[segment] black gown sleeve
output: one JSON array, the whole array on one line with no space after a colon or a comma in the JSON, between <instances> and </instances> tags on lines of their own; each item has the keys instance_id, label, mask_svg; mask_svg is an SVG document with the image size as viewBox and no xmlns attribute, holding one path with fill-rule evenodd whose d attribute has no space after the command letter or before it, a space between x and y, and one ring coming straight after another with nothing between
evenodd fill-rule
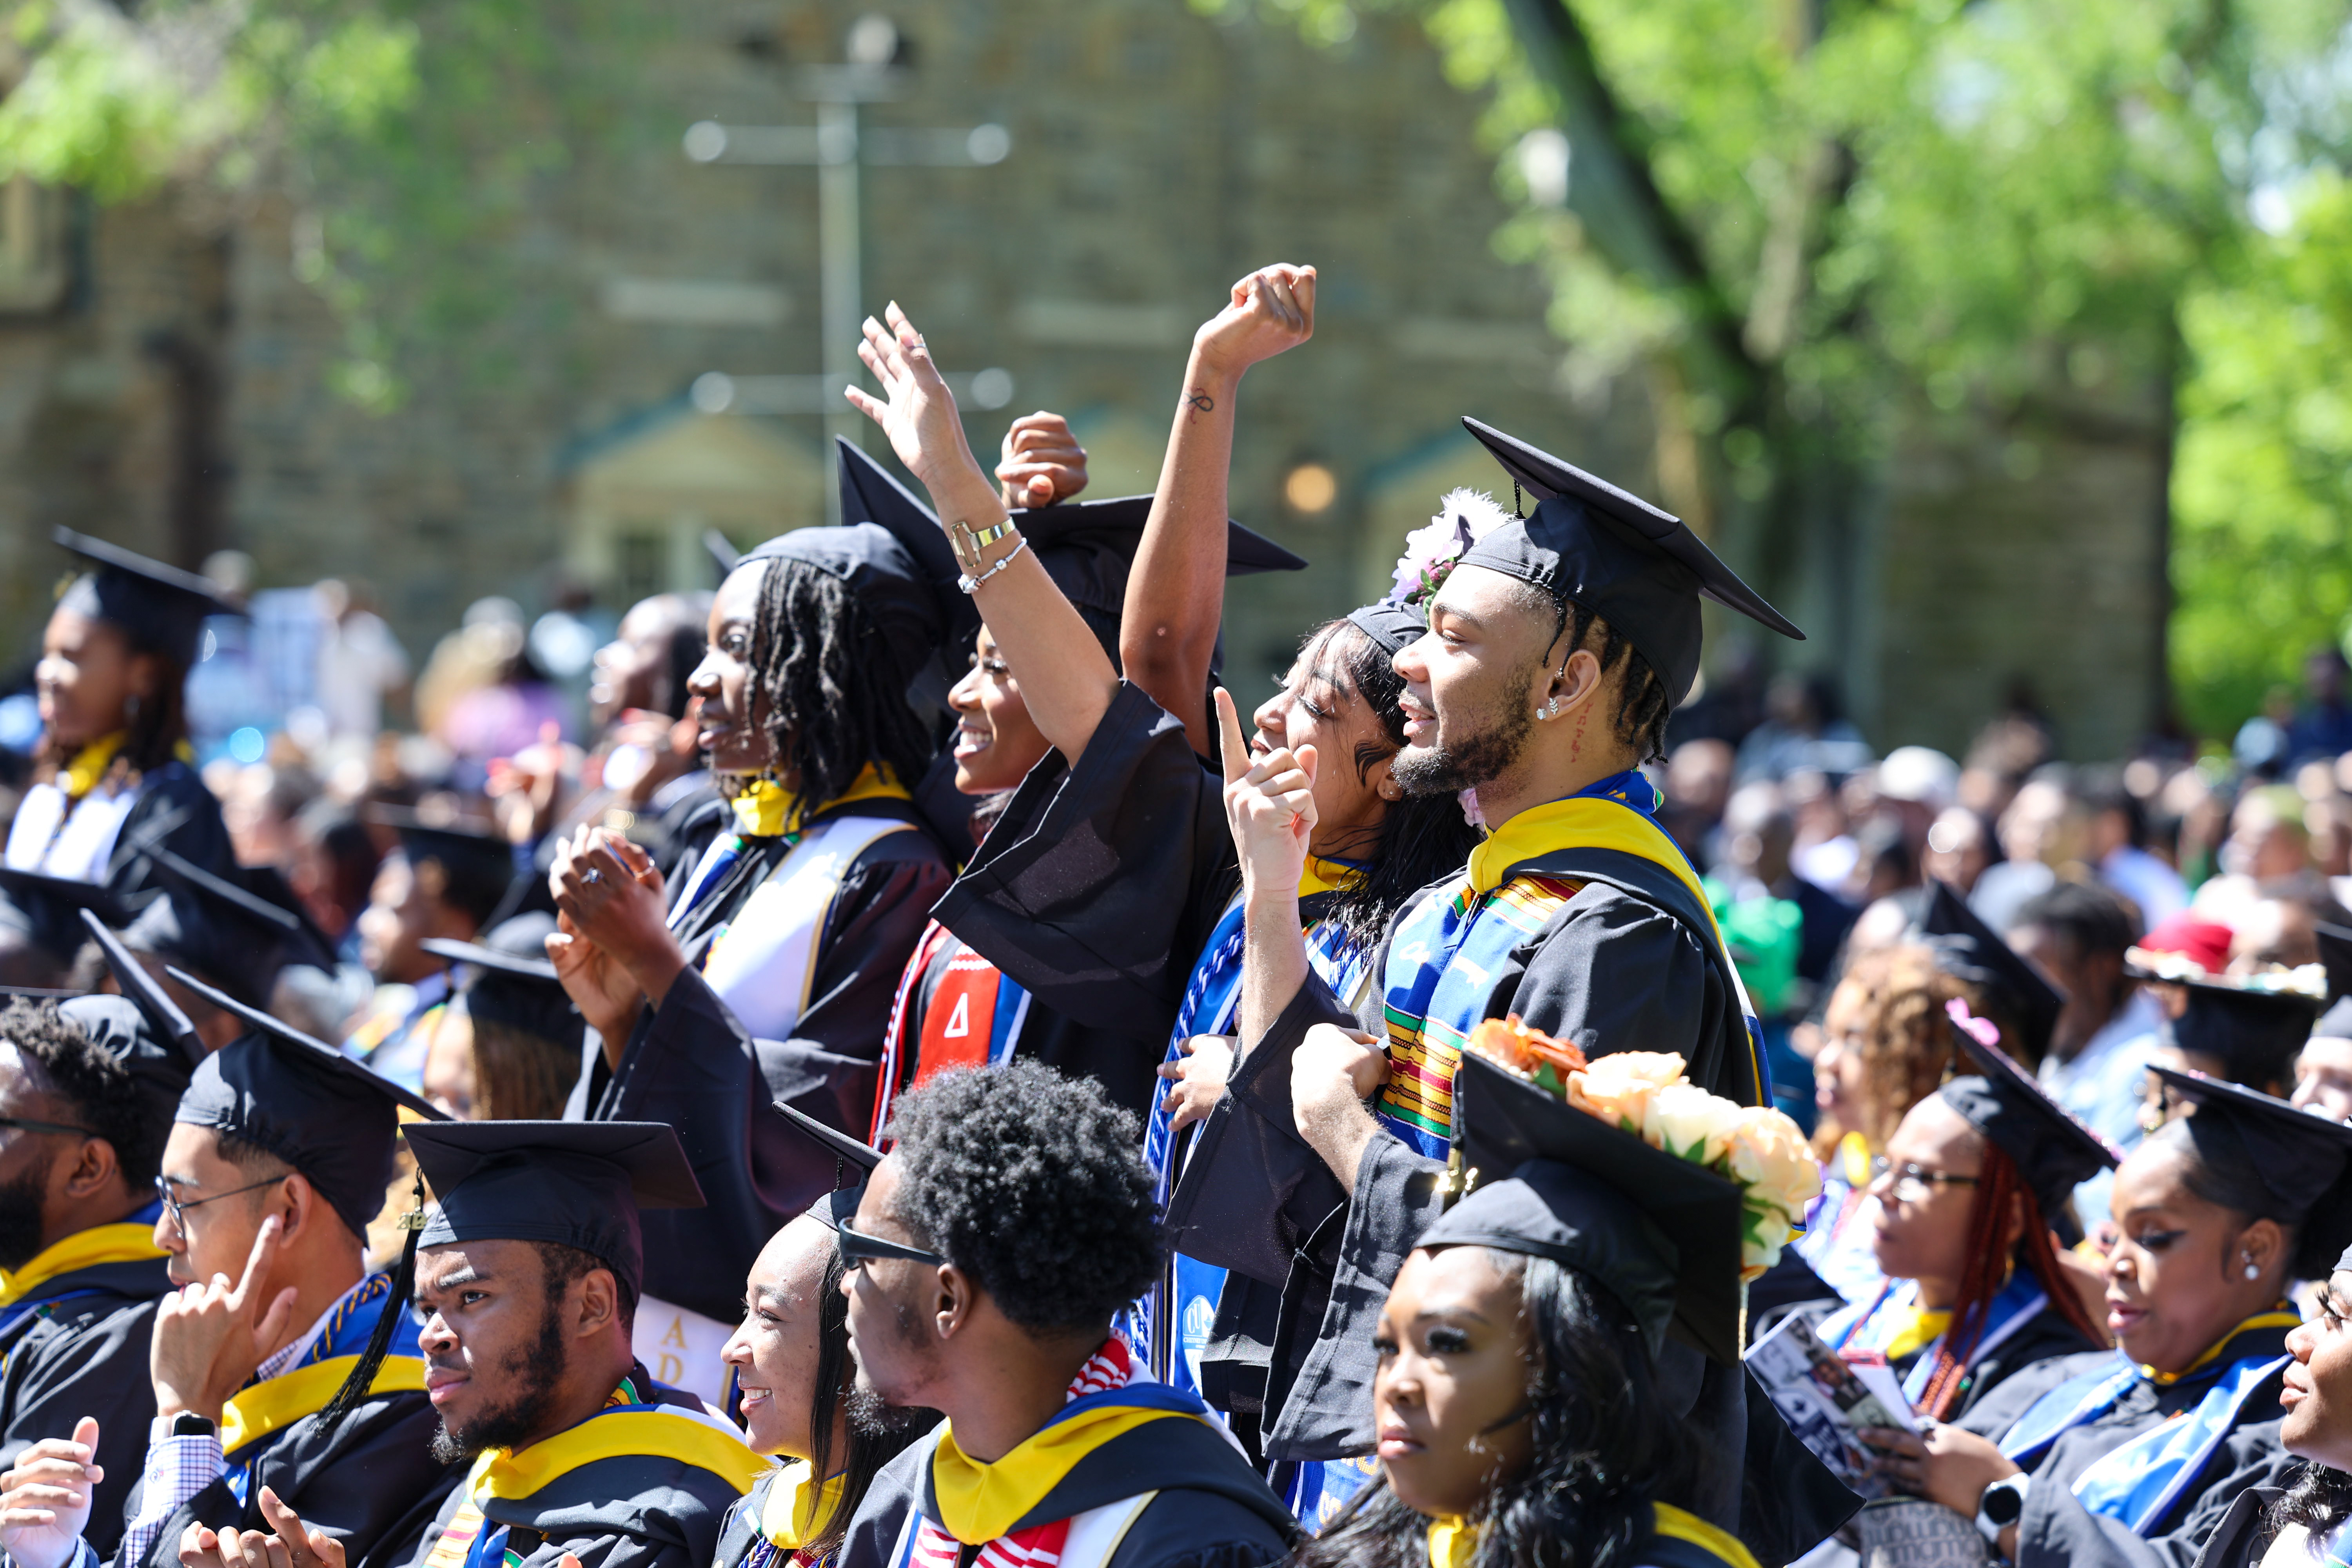
<instances>
[{"instance_id":1,"label":"black gown sleeve","mask_svg":"<svg viewBox=\"0 0 2352 1568\"><path fill-rule=\"evenodd\" d=\"M1074 769L1054 752L1033 769L965 871L937 907L937 918L968 945L1049 1005L1081 1024L1166 1033L1171 1026L1192 964L1239 881L1235 854L1223 813L1221 781L1193 754L1181 724L1137 689L1123 682Z\"/></svg>"},{"instance_id":2,"label":"black gown sleeve","mask_svg":"<svg viewBox=\"0 0 2352 1568\"><path fill-rule=\"evenodd\" d=\"M647 1276L662 1297L723 1322L738 1315L744 1272L770 1235L833 1184L834 1160L768 1109L777 1099L862 1139L871 1117L876 1068L898 978L948 872L927 835L896 832L869 847L846 872L830 916L807 1009L788 1040L754 1039L691 968L680 975L659 1006L642 1013L617 1071L574 1099L583 1120L666 1121L677 1129L709 1202L702 1209L647 1211L642 1217Z\"/></svg>"},{"instance_id":3,"label":"black gown sleeve","mask_svg":"<svg viewBox=\"0 0 2352 1568\"><path fill-rule=\"evenodd\" d=\"M118 1563L115 1568L178 1568L179 1538L192 1523L213 1529L268 1530L258 1505L259 1491L268 1487L310 1525L339 1540L345 1546L347 1568L394 1568L415 1557L419 1538L465 1474L462 1467L442 1465L431 1458L431 1443L440 1423L422 1392L377 1394L361 1402L331 1434L323 1434L315 1416L297 1423L258 1457L245 1501L240 1502L225 1479L215 1480L178 1510L156 1534L143 1564Z\"/></svg>"},{"instance_id":4,"label":"black gown sleeve","mask_svg":"<svg viewBox=\"0 0 2352 1568\"><path fill-rule=\"evenodd\" d=\"M55 1317L37 1325L5 1352L5 1372L0 1372L0 1412L5 1412L5 1429L0 1429L0 1470L12 1467L24 1449L47 1438L69 1438L79 1419L88 1415L100 1423L97 1458L106 1476L94 1489L84 1539L101 1560L112 1557L127 1521L124 1505L141 1474L155 1406L148 1357L157 1301L151 1299L98 1312Z\"/></svg>"},{"instance_id":5,"label":"black gown sleeve","mask_svg":"<svg viewBox=\"0 0 2352 1568\"><path fill-rule=\"evenodd\" d=\"M2094 1426L2063 1434L2033 1477L2020 1520L2015 1568L2190 1568L2239 1496L2252 1489L2281 1489L2302 1462L2285 1452L2279 1441L2280 1420L2243 1424L2231 1432L2185 1495L2143 1537L2117 1521L2088 1510L2071 1489L2084 1470L2125 1439Z\"/></svg>"}]
</instances>

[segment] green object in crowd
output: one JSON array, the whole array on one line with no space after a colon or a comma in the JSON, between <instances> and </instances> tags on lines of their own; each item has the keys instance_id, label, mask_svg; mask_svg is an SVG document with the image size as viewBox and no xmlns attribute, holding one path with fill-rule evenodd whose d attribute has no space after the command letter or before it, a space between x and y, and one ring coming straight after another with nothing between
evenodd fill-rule
<instances>
[{"instance_id":1,"label":"green object in crowd","mask_svg":"<svg viewBox=\"0 0 2352 1568\"><path fill-rule=\"evenodd\" d=\"M1727 885L1710 876L1702 882L1738 970L1760 1018L1779 1014L1796 981L1796 964L1801 945L1802 917L1799 905L1767 894L1734 902Z\"/></svg>"}]
</instances>

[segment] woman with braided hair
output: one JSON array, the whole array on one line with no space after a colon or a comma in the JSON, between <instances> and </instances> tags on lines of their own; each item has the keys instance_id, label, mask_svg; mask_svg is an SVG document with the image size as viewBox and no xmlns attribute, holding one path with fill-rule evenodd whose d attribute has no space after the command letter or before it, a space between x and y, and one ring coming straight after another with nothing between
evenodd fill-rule
<instances>
[{"instance_id":1,"label":"woman with braided hair","mask_svg":"<svg viewBox=\"0 0 2352 1568\"><path fill-rule=\"evenodd\" d=\"M688 683L701 701L700 740L723 795L686 829L697 852L669 884L638 847L608 829L583 827L558 852L550 879L560 917L547 951L593 1035L565 1114L586 1121L665 1121L679 1129L695 1157L708 1207L647 1214L644 1226L650 1295L635 1321L641 1355L662 1377L718 1401L728 1385L719 1356L738 1313L743 1274L771 1235L830 1184L831 1164L772 1118L746 1111L780 1096L830 1126L864 1131L870 1110L877 1059L898 976L950 873L948 858L909 795L934 750L907 689L950 632L961 605L938 534L909 541L878 522L787 533L743 555L714 595L706 655Z\"/></svg>"},{"instance_id":2,"label":"woman with braided hair","mask_svg":"<svg viewBox=\"0 0 2352 1568\"><path fill-rule=\"evenodd\" d=\"M1978 1074L1955 1079L1911 1109L1891 1137L1867 1191L1877 1205L1873 1245L1884 1277L1875 1292L1825 1320L1819 1333L1832 1349L1885 1354L1918 1414L1936 1421L1956 1419L2008 1375L2045 1359L2098 1350L2106 1342L2055 1249L2053 1224L2079 1182L2116 1163L2115 1153L2065 1113L1997 1047L1998 1030L1955 1000L1946 1031L1958 1036Z\"/></svg>"}]
</instances>

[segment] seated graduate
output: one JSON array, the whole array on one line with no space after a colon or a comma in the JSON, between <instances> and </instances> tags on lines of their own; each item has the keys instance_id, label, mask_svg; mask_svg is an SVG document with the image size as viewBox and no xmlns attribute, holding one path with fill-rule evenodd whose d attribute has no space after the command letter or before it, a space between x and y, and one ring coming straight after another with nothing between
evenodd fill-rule
<instances>
[{"instance_id":1,"label":"seated graduate","mask_svg":"<svg viewBox=\"0 0 2352 1568\"><path fill-rule=\"evenodd\" d=\"M930 909L951 874L908 787L928 766L933 746L906 693L964 605L935 529L911 545L876 522L795 531L742 555L714 597L708 652L688 683L701 700L702 740L724 795L690 872L670 887L636 846L604 828L583 828L557 858L551 883L561 913L547 952L593 1032L564 1115L576 1120L664 1121L678 1129L708 1206L646 1217L647 1275L656 1285L637 1316L640 1351L649 1361L665 1342L690 1347L681 1384L717 1403L726 1384L718 1354L738 1320L743 1274L772 1233L827 1188L833 1163L759 1109L782 1097L834 1127L865 1130L892 998Z\"/></svg>"},{"instance_id":2,"label":"seated graduate","mask_svg":"<svg viewBox=\"0 0 2352 1568\"><path fill-rule=\"evenodd\" d=\"M344 1051L408 1089L418 1089L436 1034L447 1016L451 980L446 963L422 946L428 938L472 942L506 900L516 879L513 847L486 826L452 816L429 822L407 808L373 806L367 817L397 829L400 846L379 868L368 909L358 918L364 963L378 984L364 1013L344 1040Z\"/></svg>"},{"instance_id":3,"label":"seated graduate","mask_svg":"<svg viewBox=\"0 0 2352 1568\"><path fill-rule=\"evenodd\" d=\"M1955 1059L1956 1044L1943 1008L1949 1000L1978 1001L1976 991L1938 966L1934 951L1913 943L1856 955L1841 975L1822 1017L1822 1041L1813 1062L1820 1118L1812 1145L1822 1163L1823 1192L1790 1251L1848 1303L1870 1299L1883 1285L1874 1246L1877 1205L1869 1200L1876 1161L1907 1113L1942 1082Z\"/></svg>"},{"instance_id":4,"label":"seated graduate","mask_svg":"<svg viewBox=\"0 0 2352 1568\"><path fill-rule=\"evenodd\" d=\"M2319 998L2298 991L2263 989L2227 980L2157 976L2159 991L2169 988L2176 994L2150 1058L2151 1068L2167 1068L2244 1086L2268 1097L2286 1098L2293 1092L2294 1062L2306 1044L2323 1006ZM2149 1131L2171 1118L2180 1107L2167 1092L2162 1076L2151 1070L2145 1081L2141 1126Z\"/></svg>"},{"instance_id":5,"label":"seated graduate","mask_svg":"<svg viewBox=\"0 0 2352 1568\"><path fill-rule=\"evenodd\" d=\"M2316 1315L2288 1332L2285 1345L2294 1363L2282 1372L2281 1447L2305 1463L2275 1487L2250 1487L2237 1498L2198 1556L2196 1568L2325 1568L2347 1562L2347 1526L2352 1526L2352 1249L2347 1249L2319 1286Z\"/></svg>"},{"instance_id":6,"label":"seated graduate","mask_svg":"<svg viewBox=\"0 0 2352 1568\"><path fill-rule=\"evenodd\" d=\"M2246 1488L2276 1485L2294 1463L2280 1445L2279 1400L2288 1335L2301 1321L2285 1295L2294 1279L2324 1277L2352 1235L2352 1131L2239 1086L2155 1068L2196 1110L2153 1133L2118 1166L2113 1190L2119 1237L2106 1258L2108 1322L2119 1352L2052 1359L2012 1376L1964 1417L1919 1436L1876 1431L1884 1471L1903 1487L1971 1518L2017 1568L2177 1563L2191 1559Z\"/></svg>"},{"instance_id":7,"label":"seated graduate","mask_svg":"<svg viewBox=\"0 0 2352 1568\"><path fill-rule=\"evenodd\" d=\"M304 995L333 991L334 961L330 944L276 872L236 868L224 875L192 876L167 868L160 892L120 931L121 947L139 956L209 1049L218 1049L243 1035L248 1027L238 1016L222 1011L169 978L167 969L177 966L251 1007L276 1015L299 1028L318 1020ZM71 980L94 989L110 969L95 940L78 956ZM343 1019L324 1019L326 1033L334 1034ZM316 985L280 982L308 976Z\"/></svg>"},{"instance_id":8,"label":"seated graduate","mask_svg":"<svg viewBox=\"0 0 2352 1568\"><path fill-rule=\"evenodd\" d=\"M1637 766L1659 752L1664 721L1697 677L1702 595L1787 633L1795 632L1671 516L1507 436L1465 421L1519 486L1539 499L1532 518L1506 521L1449 563L1429 605L1429 632L1394 658L1410 721L1390 774L1411 795L1446 796L1471 787L1492 834L1456 872L1409 899L1372 959L1370 993L1353 1015L1310 968L1280 917L1250 923L1243 1028L1251 1044L1217 1118L1252 1150L1226 1179L1205 1135L1187 1171L1225 1184L1227 1201L1171 1205L1179 1247L1282 1288L1307 1305L1285 1317L1299 1328L1271 1351L1265 1451L1274 1461L1323 1461L1370 1449L1371 1320L1403 1259L1441 1206L1438 1186L1452 1141L1452 1081L1463 1042L1482 1020L1510 1015L1595 1057L1627 1050L1680 1054L1696 1087L1751 1107L1770 1103L1754 1017L1694 871L1654 818L1657 797ZM1726 1528L1738 1523L1747 1399L1742 1373L1668 1346L1668 1384L1700 1432L1710 1475L1703 1512ZM1238 780L1228 789L1238 814L1266 786ZM1265 830L1280 840L1287 797L1265 812ZM1279 900L1283 878L1270 871L1258 885Z\"/></svg>"},{"instance_id":9,"label":"seated graduate","mask_svg":"<svg viewBox=\"0 0 2352 1568\"><path fill-rule=\"evenodd\" d=\"M556 931L555 916L542 910L509 917L472 943L429 937L421 944L425 952L455 965L465 1028L437 1030L423 1072L425 1094L459 1120L558 1120L580 1071L585 1025L546 954L546 938Z\"/></svg>"},{"instance_id":10,"label":"seated graduate","mask_svg":"<svg viewBox=\"0 0 2352 1568\"><path fill-rule=\"evenodd\" d=\"M2297 1055L2293 1101L2299 1109L2314 1110L2337 1121L2352 1119L2352 994L2336 1000L2313 1026L2310 1036Z\"/></svg>"},{"instance_id":11,"label":"seated graduate","mask_svg":"<svg viewBox=\"0 0 2352 1568\"><path fill-rule=\"evenodd\" d=\"M1974 1011L1998 1027L2008 1054L2032 1070L2039 1068L2066 1001L2065 995L1979 918L1957 891L1938 879L1929 879L1926 902L1914 937L1936 952L1939 967L1971 986Z\"/></svg>"},{"instance_id":12,"label":"seated graduate","mask_svg":"<svg viewBox=\"0 0 2352 1568\"><path fill-rule=\"evenodd\" d=\"M152 1237L160 1208L153 1185L174 1109L202 1051L152 1026L125 996L85 996L57 1004L12 1001L0 1015L0 1121L12 1133L0 1153L0 1471L41 1439L68 1437L89 1417L104 1441L84 1443L104 1478L92 1490L87 1540L98 1556L112 1555L155 1408L147 1355L158 1301L171 1290L164 1252Z\"/></svg>"},{"instance_id":13,"label":"seated graduate","mask_svg":"<svg viewBox=\"0 0 2352 1568\"><path fill-rule=\"evenodd\" d=\"M144 1466L113 1561L122 1568L163 1568L177 1561L188 1531L262 1528L264 1492L306 1511L356 1564L395 1563L456 1477L429 1451L433 1423L404 1278L364 1268L362 1235L385 1201L400 1106L426 1118L440 1113L328 1047L181 975L215 1005L244 1013L257 1030L203 1061L177 1105L157 1184L163 1212L153 1231L178 1289L156 1311L150 1355L155 1415L146 1439ZM71 1443L46 1440L17 1458L18 1486L76 1487L77 1502L50 1493L44 1519L0 1529L0 1542L20 1568L88 1567L100 1560L84 1535L90 1507L89 1450L106 1437L85 1420Z\"/></svg>"},{"instance_id":14,"label":"seated graduate","mask_svg":"<svg viewBox=\"0 0 2352 1568\"><path fill-rule=\"evenodd\" d=\"M1233 398L1243 365L1303 339L1311 327L1313 269L1267 267L1235 286L1227 310L1200 331L1157 500L1128 580L1120 628L1121 678L1019 533L998 531L1003 514L966 447L945 385L911 322L893 308L890 331L870 321L861 354L888 390L888 405L857 394L945 516L959 519L972 593L1050 753L1028 772L971 865L939 905L938 921L1032 997L1088 1027L1162 1030L1162 1076L1187 1078L1147 1119L1146 1155L1164 1184L1174 1167L1174 1135L1220 1094L1238 999L1244 912L1217 779L1198 759L1213 747L1204 693L1232 540L1224 502ZM1404 898L1464 858L1475 837L1450 800L1402 804L1387 765L1404 737L1401 686L1388 660L1421 630L1418 612L1383 603L1312 632L1280 691L1255 714L1260 765L1280 773L1298 745L1336 760L1310 784L1319 809L1311 850L1286 893L1305 902L1291 917L1313 926L1308 958L1343 994L1360 991L1367 951ZM1189 1386L1220 1308L1223 1270L1179 1258L1175 1276L1127 1326L1154 1375ZM1219 1409L1254 1415L1247 1389L1213 1390ZM1277 1300L1253 1302L1267 1333Z\"/></svg>"},{"instance_id":15,"label":"seated graduate","mask_svg":"<svg viewBox=\"0 0 2352 1568\"><path fill-rule=\"evenodd\" d=\"M1948 1022L1978 1072L1955 1079L1912 1109L1886 1145L1885 1164L1868 1189L1875 1202L1874 1250L1884 1280L1874 1295L1833 1314L1817 1327L1822 1343L1841 1352L1875 1352L1886 1357L1917 1414L1932 1421L1957 1419L2011 1374L2051 1358L2104 1350L2108 1342L2057 1254L2052 1222L2083 1178L2117 1163L2113 1152L2063 1110L1998 1047L1999 1029L1955 1000Z\"/></svg>"},{"instance_id":16,"label":"seated graduate","mask_svg":"<svg viewBox=\"0 0 2352 1568\"><path fill-rule=\"evenodd\" d=\"M855 1520L843 1568L962 1561L1057 1563L1061 1568L1249 1568L1280 1558L1295 1531L1288 1514L1197 1396L1151 1380L1111 1329L1112 1320L1154 1276L1162 1246L1150 1173L1135 1153L1138 1127L1088 1080L1066 1080L1044 1065L1017 1058L996 1069L951 1071L902 1097L891 1131L895 1144L839 1231L859 1390L890 1405L935 1407L947 1420L881 1471ZM906 1516L894 1540L866 1527L896 1510Z\"/></svg>"},{"instance_id":17,"label":"seated graduate","mask_svg":"<svg viewBox=\"0 0 2352 1568\"><path fill-rule=\"evenodd\" d=\"M828 1194L772 1237L748 1275L743 1319L721 1355L733 1373L741 1420L750 1447L786 1461L764 1473L727 1517L713 1568L829 1568L842 1554L849 1526L882 1467L938 1422L937 1412L920 1408L895 1409L857 1394L842 1284L847 1269L835 1241L840 1215L855 1213L864 1182L883 1153L780 1104L778 1111L836 1153L856 1184ZM868 1534L895 1540L903 1520L893 1516L868 1520Z\"/></svg>"},{"instance_id":18,"label":"seated graduate","mask_svg":"<svg viewBox=\"0 0 2352 1568\"><path fill-rule=\"evenodd\" d=\"M1704 1487L1696 1433L1675 1412L1659 1356L1669 1341L1736 1365L1747 1233L1771 1220L1781 1231L1818 1183L1793 1123L1769 1127L1719 1100L1695 1114L1685 1092L1677 1111L1714 1129L1681 1134L1727 1151L1710 1168L1622 1130L1618 1109L1586 1108L1476 1054L1462 1060L1453 1110L1468 1194L1433 1224L1402 1264L1377 1321L1372 1401L1381 1473L1290 1562L1301 1568L1522 1568L1566 1562L1594 1568L1758 1568L1748 1547L1695 1510Z\"/></svg>"}]
</instances>

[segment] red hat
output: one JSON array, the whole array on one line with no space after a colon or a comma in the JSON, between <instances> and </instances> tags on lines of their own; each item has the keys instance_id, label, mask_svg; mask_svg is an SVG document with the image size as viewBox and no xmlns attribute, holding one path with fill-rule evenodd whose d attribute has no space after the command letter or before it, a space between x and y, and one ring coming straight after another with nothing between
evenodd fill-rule
<instances>
[{"instance_id":1,"label":"red hat","mask_svg":"<svg viewBox=\"0 0 2352 1568\"><path fill-rule=\"evenodd\" d=\"M2183 912L2157 924L2136 944L2147 952L2179 953L2214 974L2227 969L2234 934L2231 927Z\"/></svg>"}]
</instances>

